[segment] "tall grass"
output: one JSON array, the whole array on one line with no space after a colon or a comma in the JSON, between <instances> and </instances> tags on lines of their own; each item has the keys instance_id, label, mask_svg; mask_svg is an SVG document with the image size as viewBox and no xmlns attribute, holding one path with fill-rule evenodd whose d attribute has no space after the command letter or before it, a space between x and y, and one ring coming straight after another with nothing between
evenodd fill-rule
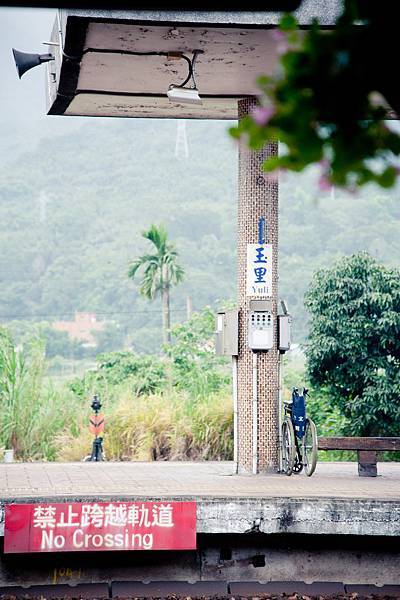
<instances>
[{"instance_id":1,"label":"tall grass","mask_svg":"<svg viewBox=\"0 0 400 600\"><path fill-rule=\"evenodd\" d=\"M128 352L114 352L98 356L98 369L85 375L82 379L71 382L70 389L79 397L86 400L91 393L100 392L106 416L106 429L104 439L104 446L107 460L218 460L231 459L233 452L233 418L230 385L229 361L216 356L213 349L214 315L210 308L206 308L200 313L192 315L191 319L173 329L174 343L167 347L165 357L138 356ZM91 440L84 423L78 433L65 429L56 436L57 460L79 460L90 451Z\"/></svg>"},{"instance_id":2,"label":"tall grass","mask_svg":"<svg viewBox=\"0 0 400 600\"><path fill-rule=\"evenodd\" d=\"M231 460L233 452L233 419L230 395L222 392L213 394L206 399L200 397L194 401L181 391L133 398L128 388L121 396L112 413L106 422L104 445L107 460ZM90 437L85 426L81 426L77 436L65 431L57 436L55 442L58 449L56 456L57 460L71 461L80 460L90 449Z\"/></svg>"},{"instance_id":3,"label":"tall grass","mask_svg":"<svg viewBox=\"0 0 400 600\"><path fill-rule=\"evenodd\" d=\"M31 337L22 347L16 347L8 331L2 328L0 332L0 450L13 449L17 459L26 460L54 460L55 456L54 438L56 433L67 426L77 431L77 423L76 419L78 399L68 392L60 392L44 381L45 377L45 358L43 341L37 337Z\"/></svg>"}]
</instances>

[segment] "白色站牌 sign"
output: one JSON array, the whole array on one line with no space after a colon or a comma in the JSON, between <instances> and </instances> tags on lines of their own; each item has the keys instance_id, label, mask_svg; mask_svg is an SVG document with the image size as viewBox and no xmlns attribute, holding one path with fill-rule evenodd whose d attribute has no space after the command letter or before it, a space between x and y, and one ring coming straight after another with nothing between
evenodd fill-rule
<instances>
[{"instance_id":1,"label":"\u767d\u8272\u7ad9\u724c sign","mask_svg":"<svg viewBox=\"0 0 400 600\"><path fill-rule=\"evenodd\" d=\"M267 297L272 296L272 270L273 264L272 259L273 255L272 244L260 243L256 244L250 242L247 246L247 261L246 284L246 296L262 296Z\"/></svg>"},{"instance_id":2,"label":"\u767d\u8272\u7ad9\u724c sign","mask_svg":"<svg viewBox=\"0 0 400 600\"><path fill-rule=\"evenodd\" d=\"M174 502L122 502L15 504L5 505L5 528L4 549L6 553L81 551L144 550L180 550L196 548L196 502Z\"/></svg>"}]
</instances>

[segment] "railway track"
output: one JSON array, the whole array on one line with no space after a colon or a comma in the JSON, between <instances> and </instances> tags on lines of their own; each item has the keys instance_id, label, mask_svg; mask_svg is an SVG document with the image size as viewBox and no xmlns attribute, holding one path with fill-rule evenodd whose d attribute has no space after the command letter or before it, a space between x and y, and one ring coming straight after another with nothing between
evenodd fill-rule
<instances>
[{"instance_id":1,"label":"railway track","mask_svg":"<svg viewBox=\"0 0 400 600\"><path fill-rule=\"evenodd\" d=\"M254 582L197 581L193 583L182 581L153 581L148 583L137 581L114 581L116 582L90 583L71 585L67 584L19 586L8 586L0 588L0 600L18 599L35 600L71 599L90 600L122 600L143 598L148 599L207 599L224 598L246 600L261 600L269 598L278 600L282 598L313 600L344 599L354 600L373 599L400 599L400 585L387 585L380 587L372 585L350 584L331 582L316 582L309 584L300 581L287 582L281 581L264 583Z\"/></svg>"}]
</instances>

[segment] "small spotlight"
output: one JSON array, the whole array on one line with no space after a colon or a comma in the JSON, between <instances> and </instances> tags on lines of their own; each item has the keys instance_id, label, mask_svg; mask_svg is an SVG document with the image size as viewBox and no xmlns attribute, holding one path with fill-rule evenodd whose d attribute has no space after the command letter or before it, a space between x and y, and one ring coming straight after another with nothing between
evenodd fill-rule
<instances>
[{"instance_id":1,"label":"small spotlight","mask_svg":"<svg viewBox=\"0 0 400 600\"><path fill-rule=\"evenodd\" d=\"M202 104L202 101L196 88L188 88L176 86L171 86L167 93L168 98L172 102L186 104Z\"/></svg>"}]
</instances>

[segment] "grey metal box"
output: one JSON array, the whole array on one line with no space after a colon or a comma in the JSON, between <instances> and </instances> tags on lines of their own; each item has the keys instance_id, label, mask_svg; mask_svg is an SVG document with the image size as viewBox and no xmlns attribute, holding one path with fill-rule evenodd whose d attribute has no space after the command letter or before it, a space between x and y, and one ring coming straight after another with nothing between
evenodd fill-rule
<instances>
[{"instance_id":1,"label":"grey metal box","mask_svg":"<svg viewBox=\"0 0 400 600\"><path fill-rule=\"evenodd\" d=\"M281 352L285 352L289 350L291 345L291 326L292 318L290 314L278 315L278 348Z\"/></svg>"},{"instance_id":2,"label":"grey metal box","mask_svg":"<svg viewBox=\"0 0 400 600\"><path fill-rule=\"evenodd\" d=\"M238 355L238 310L229 310L224 312L218 312L216 317L215 346L215 350L217 355L235 356Z\"/></svg>"},{"instance_id":3,"label":"grey metal box","mask_svg":"<svg viewBox=\"0 0 400 600\"><path fill-rule=\"evenodd\" d=\"M272 312L272 300L266 299L268 300L255 299L251 300L250 299L249 307L250 311L263 312Z\"/></svg>"}]
</instances>

